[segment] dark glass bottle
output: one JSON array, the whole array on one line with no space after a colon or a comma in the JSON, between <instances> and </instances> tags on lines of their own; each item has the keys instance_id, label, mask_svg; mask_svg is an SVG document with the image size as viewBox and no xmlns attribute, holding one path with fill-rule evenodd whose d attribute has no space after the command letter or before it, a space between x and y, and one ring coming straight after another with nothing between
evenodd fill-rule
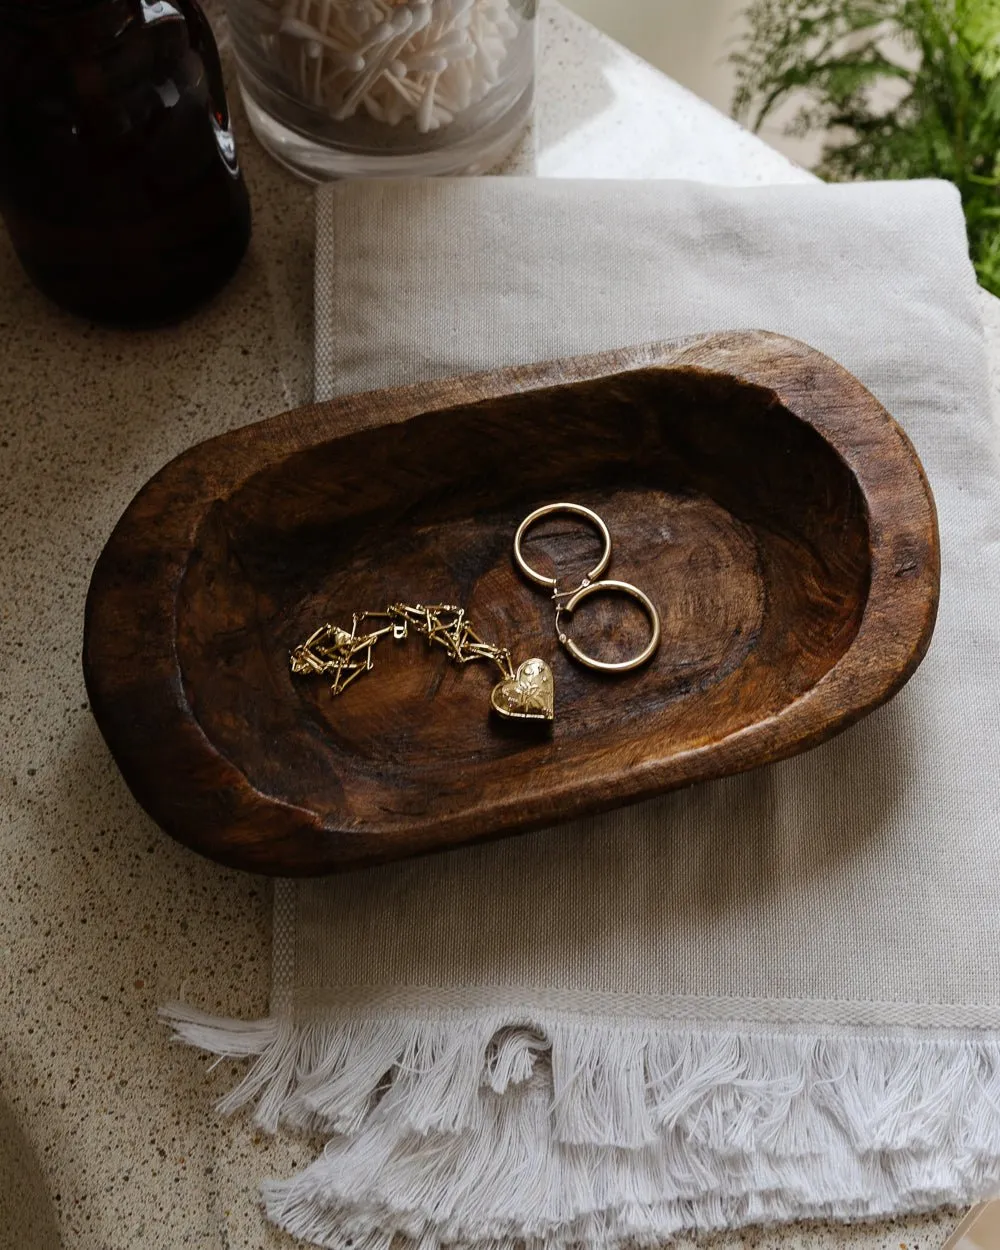
<instances>
[{"instance_id":1,"label":"dark glass bottle","mask_svg":"<svg viewBox=\"0 0 1000 1250\"><path fill-rule=\"evenodd\" d=\"M236 157L217 49L206 19L194 0L0 0L0 208L21 261L37 285L60 305L83 315L119 325L150 325L175 320L216 292L232 275L247 248L250 231L249 202Z\"/></svg>"}]
</instances>

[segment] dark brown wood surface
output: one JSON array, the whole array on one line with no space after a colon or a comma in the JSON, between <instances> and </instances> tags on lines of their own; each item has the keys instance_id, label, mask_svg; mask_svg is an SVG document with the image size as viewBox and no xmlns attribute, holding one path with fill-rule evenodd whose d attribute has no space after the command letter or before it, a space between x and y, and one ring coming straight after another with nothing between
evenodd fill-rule
<instances>
[{"instance_id":1,"label":"dark brown wood surface","mask_svg":"<svg viewBox=\"0 0 1000 1250\"><path fill-rule=\"evenodd\" d=\"M277 875L320 874L535 828L784 758L818 744L891 697L911 675L928 647L936 612L939 562L933 496L904 433L855 378L806 345L769 333L733 333L343 398L285 414L196 446L163 469L131 503L96 566L88 600L83 662L94 714L134 796L173 837L224 863ZM660 607L664 640L650 665L624 676L604 677L575 665L557 645L548 596L516 573L510 547L518 521L536 506L560 500L585 503L606 518L615 544L608 576L637 583ZM486 638L510 645L516 661L539 655L554 669L557 720L549 736L498 725L487 709L496 670L480 663L459 668L420 640L380 644L375 669L334 699L325 680L291 676L288 652L326 620L349 626L352 612L395 600L458 602ZM624 600L597 596L574 617L573 634L584 649L610 659L636 652L646 636L645 619ZM531 530L527 550L534 564L583 573L598 550L596 536L570 519L556 517Z\"/></svg>"}]
</instances>

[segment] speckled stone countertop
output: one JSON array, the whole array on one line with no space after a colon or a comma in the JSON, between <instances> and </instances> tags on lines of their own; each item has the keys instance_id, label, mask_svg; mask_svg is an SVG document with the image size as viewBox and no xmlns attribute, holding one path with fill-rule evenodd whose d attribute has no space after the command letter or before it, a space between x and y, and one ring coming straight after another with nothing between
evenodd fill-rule
<instances>
[{"instance_id":1,"label":"speckled stone countertop","mask_svg":"<svg viewBox=\"0 0 1000 1250\"><path fill-rule=\"evenodd\" d=\"M314 1143L264 1137L244 1120L218 1121L211 1107L238 1072L171 1043L155 1016L158 1003L181 998L239 1017L267 1011L272 896L267 881L222 869L173 844L136 808L88 711L79 662L85 594L92 565L119 515L137 488L167 460L197 440L311 399L312 193L263 156L238 116L243 161L255 208L255 236L248 259L223 296L181 327L147 334L104 331L59 313L31 288L0 229L0 570L0 896L0 1249L49 1250L142 1250L276 1250L293 1242L265 1224L255 1197L261 1178L287 1173L311 1159ZM681 177L733 183L802 181L810 176L575 17L552 4L543 9L539 105L536 123L514 166L546 176ZM925 1250L940 1246L959 1217L954 1212L873 1227L806 1226L712 1238L712 1247ZM1000 359L1000 321L990 300L994 357Z\"/></svg>"}]
</instances>

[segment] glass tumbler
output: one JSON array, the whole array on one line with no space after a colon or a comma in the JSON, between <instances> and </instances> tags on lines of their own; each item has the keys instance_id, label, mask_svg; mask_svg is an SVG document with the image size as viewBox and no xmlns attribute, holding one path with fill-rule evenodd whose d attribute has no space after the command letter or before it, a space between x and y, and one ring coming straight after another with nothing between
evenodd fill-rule
<instances>
[{"instance_id":1,"label":"glass tumbler","mask_svg":"<svg viewBox=\"0 0 1000 1250\"><path fill-rule=\"evenodd\" d=\"M227 0L242 94L254 132L274 157L299 175L317 181L342 176L413 176L479 173L497 164L514 147L530 116L534 87L536 0Z\"/></svg>"}]
</instances>

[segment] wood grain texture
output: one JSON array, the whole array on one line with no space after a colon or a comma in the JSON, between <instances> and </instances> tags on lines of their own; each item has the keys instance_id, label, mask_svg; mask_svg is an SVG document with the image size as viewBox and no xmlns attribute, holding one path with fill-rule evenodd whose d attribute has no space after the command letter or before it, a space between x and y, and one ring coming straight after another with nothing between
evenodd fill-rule
<instances>
[{"instance_id":1,"label":"wood grain texture","mask_svg":"<svg viewBox=\"0 0 1000 1250\"><path fill-rule=\"evenodd\" d=\"M916 669L930 641L937 605L939 558L933 498L914 450L895 422L850 373L801 343L766 333L733 333L354 396L300 409L198 445L162 469L130 504L95 567L87 607L83 663L94 714L134 796L171 835L223 863L279 875L320 874L535 828L780 759L815 746L891 697ZM555 642L550 601L513 568L510 542L522 516L560 498L586 504L606 518L615 544L608 575L639 584L660 607L664 641L651 664L623 677L603 677L572 664ZM460 602L485 637L510 644L517 661L537 654L553 666L557 721L550 737L501 730L488 714L492 668L455 665L417 640L380 646L375 670L334 700L325 681L292 677L287 654L320 623L395 600ZM642 614L620 599L596 597L574 619L574 636L584 649L611 659L634 653L646 635ZM531 530L526 551L534 566L583 571L594 561L597 537L570 519L554 517Z\"/></svg>"}]
</instances>

